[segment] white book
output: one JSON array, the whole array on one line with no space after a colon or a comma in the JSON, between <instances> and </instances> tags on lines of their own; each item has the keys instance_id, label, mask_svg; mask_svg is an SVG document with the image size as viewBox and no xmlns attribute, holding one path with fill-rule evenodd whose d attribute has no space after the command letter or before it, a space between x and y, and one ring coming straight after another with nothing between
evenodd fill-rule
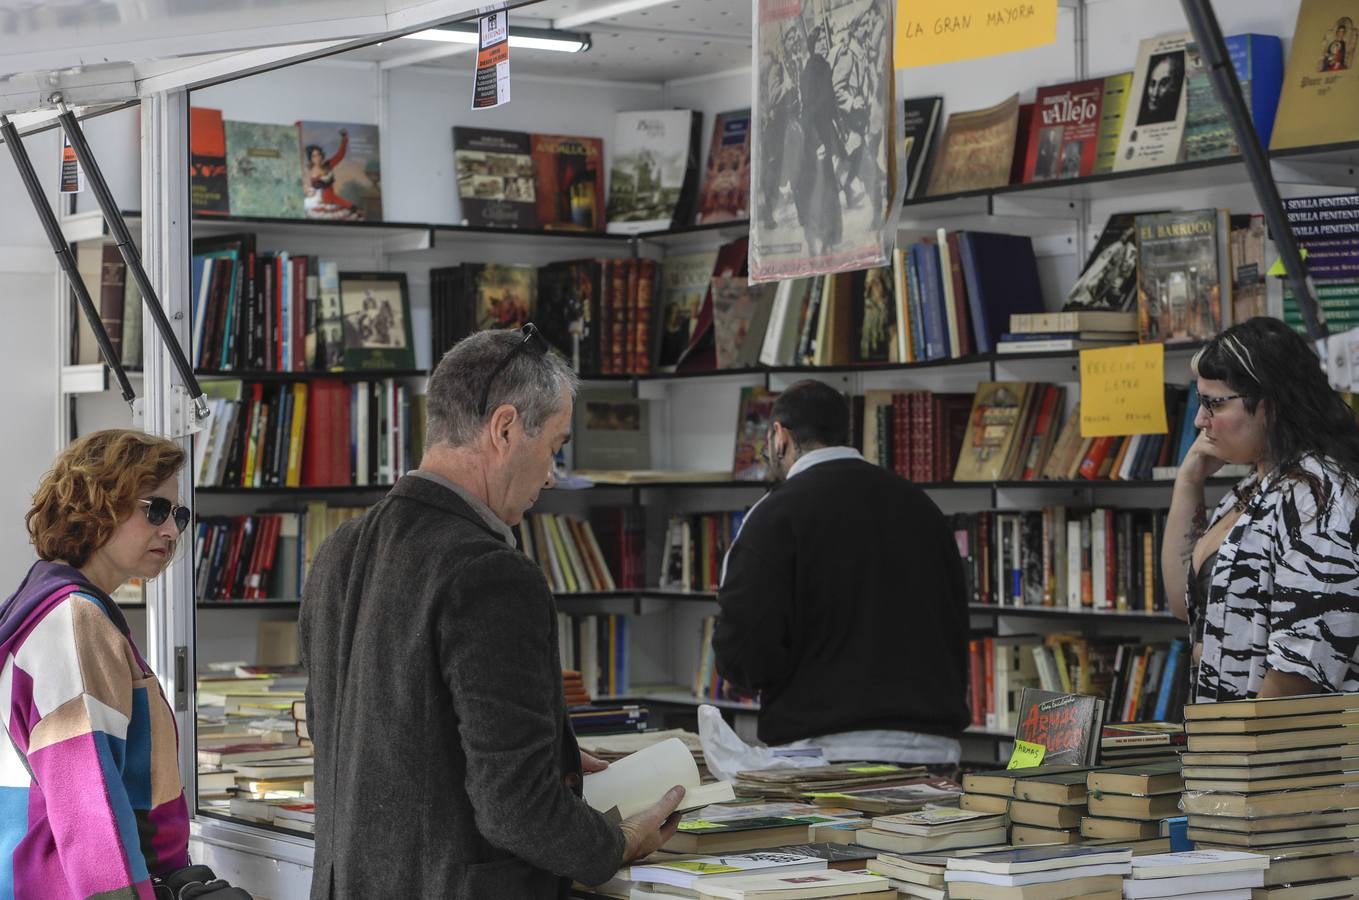
<instances>
[{"instance_id":1,"label":"white book","mask_svg":"<svg viewBox=\"0 0 1359 900\"><path fill-rule=\"evenodd\" d=\"M795 281L790 279L779 282L776 288L773 306L768 325L765 331L758 359L760 364L773 367L783 364L779 361L779 349L787 326L788 309L792 305Z\"/></svg>"},{"instance_id":2,"label":"white book","mask_svg":"<svg viewBox=\"0 0 1359 900\"><path fill-rule=\"evenodd\" d=\"M811 873L740 876L701 882L698 889L701 900L793 900L812 900L816 898L837 898L891 889L887 879L876 875L827 869Z\"/></svg>"},{"instance_id":3,"label":"white book","mask_svg":"<svg viewBox=\"0 0 1359 900\"><path fill-rule=\"evenodd\" d=\"M677 809L686 811L735 799L730 782L717 782L701 786L698 769L691 752L684 742L676 738L669 738L614 762L606 770L585 775L583 789L584 799L596 810L625 819L653 805L674 785L684 786L686 793ZM658 880L636 875L634 870L633 880Z\"/></svg>"},{"instance_id":4,"label":"white book","mask_svg":"<svg viewBox=\"0 0 1359 900\"><path fill-rule=\"evenodd\" d=\"M1067 520L1066 551L1066 597L1068 609L1082 609L1081 592L1081 518L1077 516Z\"/></svg>"},{"instance_id":5,"label":"white book","mask_svg":"<svg viewBox=\"0 0 1359 900\"><path fill-rule=\"evenodd\" d=\"M1128 448L1117 474L1118 479L1123 480L1131 479L1136 457L1142 444L1149 437L1145 435L1134 435L1128 439L1129 443Z\"/></svg>"},{"instance_id":6,"label":"white book","mask_svg":"<svg viewBox=\"0 0 1359 900\"><path fill-rule=\"evenodd\" d=\"M1113 166L1116 172L1156 166L1173 165L1184 159L1184 132L1187 109L1187 72L1189 63L1187 46L1192 40L1191 32L1180 32L1141 40L1121 130L1118 152Z\"/></svg>"},{"instance_id":7,"label":"white book","mask_svg":"<svg viewBox=\"0 0 1359 900\"><path fill-rule=\"evenodd\" d=\"M1126 900L1162 900L1168 898L1192 897L1198 900L1209 893L1226 898L1241 897L1246 900L1251 897L1251 888L1263 887L1265 874L1263 870L1248 871L1151 879L1124 879L1123 896Z\"/></svg>"},{"instance_id":8,"label":"white book","mask_svg":"<svg viewBox=\"0 0 1359 900\"><path fill-rule=\"evenodd\" d=\"M594 614L581 617L577 624L577 645L579 649L580 669L587 694L593 699L598 695L600 674L598 654L597 618Z\"/></svg>"},{"instance_id":9,"label":"white book","mask_svg":"<svg viewBox=\"0 0 1359 900\"><path fill-rule=\"evenodd\" d=\"M1131 864L1132 850L1125 848L1110 848L1087 846L1054 845L1021 847L971 855L952 857L947 861L947 872L965 871L1004 874L1015 874L1109 864Z\"/></svg>"},{"instance_id":10,"label":"white book","mask_svg":"<svg viewBox=\"0 0 1359 900\"><path fill-rule=\"evenodd\" d=\"M983 830L1002 824L1002 816L947 807L927 808L912 812L872 818L872 827L884 831L910 835L933 835L945 832L953 832Z\"/></svg>"},{"instance_id":11,"label":"white book","mask_svg":"<svg viewBox=\"0 0 1359 900\"><path fill-rule=\"evenodd\" d=\"M1107 607L1106 596L1107 592L1106 563L1106 518L1103 510L1097 508L1091 512L1090 518L1091 526L1091 564L1093 609L1103 609Z\"/></svg>"},{"instance_id":12,"label":"white book","mask_svg":"<svg viewBox=\"0 0 1359 900\"><path fill-rule=\"evenodd\" d=\"M356 471L354 481L355 486L368 486L368 463L369 443L368 438L369 404L368 382L356 382L351 387L355 412L353 419L353 440Z\"/></svg>"},{"instance_id":13,"label":"white book","mask_svg":"<svg viewBox=\"0 0 1359 900\"><path fill-rule=\"evenodd\" d=\"M964 882L1013 887L1048 883L1086 877L1113 875L1128 875L1131 867L1126 863L1107 863L1101 864L1012 874L966 871L945 871L945 883Z\"/></svg>"},{"instance_id":14,"label":"white book","mask_svg":"<svg viewBox=\"0 0 1359 900\"><path fill-rule=\"evenodd\" d=\"M1200 848L1195 850L1142 856L1135 858L1132 863L1133 877L1137 879L1151 879L1181 876L1268 869L1270 862L1270 855L1221 849Z\"/></svg>"}]
</instances>

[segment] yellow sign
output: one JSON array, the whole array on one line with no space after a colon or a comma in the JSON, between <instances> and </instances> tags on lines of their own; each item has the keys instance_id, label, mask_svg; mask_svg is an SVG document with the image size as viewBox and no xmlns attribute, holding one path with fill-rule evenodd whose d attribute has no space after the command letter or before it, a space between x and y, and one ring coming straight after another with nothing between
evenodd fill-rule
<instances>
[{"instance_id":1,"label":"yellow sign","mask_svg":"<svg viewBox=\"0 0 1359 900\"><path fill-rule=\"evenodd\" d=\"M1035 0L1031 2L979 2L975 0L897 0L894 52L895 68L903 69L985 57L1051 44L1056 41L1057 0Z\"/></svg>"},{"instance_id":2,"label":"yellow sign","mask_svg":"<svg viewBox=\"0 0 1359 900\"><path fill-rule=\"evenodd\" d=\"M1164 393L1164 346L1159 343L1147 343L1092 350L1082 350L1080 354L1081 395L1080 399L1081 433L1082 438L1166 433L1168 429Z\"/></svg>"},{"instance_id":3,"label":"yellow sign","mask_svg":"<svg viewBox=\"0 0 1359 900\"><path fill-rule=\"evenodd\" d=\"M1267 271L1268 276L1283 278L1287 274L1285 266L1280 256ZM1299 248L1299 252L1303 260L1307 259L1308 253L1307 248Z\"/></svg>"},{"instance_id":4,"label":"yellow sign","mask_svg":"<svg viewBox=\"0 0 1359 900\"><path fill-rule=\"evenodd\" d=\"M1043 745L1021 740L1016 740L1012 756L1007 766L1007 770L1034 767L1040 765L1045 755L1046 749Z\"/></svg>"}]
</instances>

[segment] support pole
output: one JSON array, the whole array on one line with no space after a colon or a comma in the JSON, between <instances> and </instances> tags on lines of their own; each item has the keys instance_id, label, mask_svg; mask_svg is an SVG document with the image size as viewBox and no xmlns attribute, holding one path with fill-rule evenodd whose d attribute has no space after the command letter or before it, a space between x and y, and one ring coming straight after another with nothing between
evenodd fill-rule
<instances>
[{"instance_id":1,"label":"support pole","mask_svg":"<svg viewBox=\"0 0 1359 900\"><path fill-rule=\"evenodd\" d=\"M1226 113L1269 230L1273 236L1310 339L1316 344L1329 335L1323 315L1317 306L1311 280L1307 273L1295 238L1287 221L1266 151L1261 145L1242 94L1239 82L1227 51L1224 38L1210 0L1180 0L1218 99ZM1221 278L1231 278L1231 273L1220 273Z\"/></svg>"},{"instance_id":2,"label":"support pole","mask_svg":"<svg viewBox=\"0 0 1359 900\"><path fill-rule=\"evenodd\" d=\"M166 317L157 294L145 270L126 224L80 127L73 113L58 99L59 121L81 166L99 205L104 219L136 284L188 393L194 404L194 417L200 421L209 415L206 399L171 325Z\"/></svg>"},{"instance_id":3,"label":"support pole","mask_svg":"<svg viewBox=\"0 0 1359 900\"><path fill-rule=\"evenodd\" d=\"M36 213L43 226L56 257L72 288L82 311L90 325L105 361L117 378L124 401L131 405L136 396L118 355L115 351L76 265L75 260L61 230L55 214L48 202L17 129L7 116L0 115L0 133L9 149Z\"/></svg>"}]
</instances>

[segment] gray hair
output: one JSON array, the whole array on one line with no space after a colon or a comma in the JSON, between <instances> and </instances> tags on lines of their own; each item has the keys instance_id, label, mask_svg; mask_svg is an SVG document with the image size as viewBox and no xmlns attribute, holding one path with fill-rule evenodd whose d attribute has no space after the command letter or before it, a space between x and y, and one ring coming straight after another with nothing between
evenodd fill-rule
<instances>
[{"instance_id":1,"label":"gray hair","mask_svg":"<svg viewBox=\"0 0 1359 900\"><path fill-rule=\"evenodd\" d=\"M460 341L442 357L430 378L427 390L426 444L467 445L477 438L492 413L501 405L511 404L523 419L524 430L531 436L539 435L547 420L561 410L561 392L565 389L574 397L579 384L579 378L562 357L551 351L541 355L529 349L517 349L524 337L517 331L494 330L478 332ZM514 357L496 376L491 386L485 416L479 416L477 408L491 372L512 352Z\"/></svg>"}]
</instances>

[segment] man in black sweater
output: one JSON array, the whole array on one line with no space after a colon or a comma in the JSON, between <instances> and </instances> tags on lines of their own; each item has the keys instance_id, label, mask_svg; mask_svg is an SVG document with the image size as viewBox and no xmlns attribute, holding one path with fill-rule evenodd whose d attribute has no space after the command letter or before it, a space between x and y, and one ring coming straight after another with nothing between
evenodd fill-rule
<instances>
[{"instance_id":1,"label":"man in black sweater","mask_svg":"<svg viewBox=\"0 0 1359 900\"><path fill-rule=\"evenodd\" d=\"M713 641L718 672L732 683L760 690L759 738L768 745L820 746L828 759L945 764L959 760L958 735L970 721L967 700L969 624L961 559L945 517L921 488L863 459L847 442L850 418L845 398L828 384L809 380L796 383L777 398L765 447L776 486L748 512L725 560L718 597L721 613Z\"/></svg>"}]
</instances>

